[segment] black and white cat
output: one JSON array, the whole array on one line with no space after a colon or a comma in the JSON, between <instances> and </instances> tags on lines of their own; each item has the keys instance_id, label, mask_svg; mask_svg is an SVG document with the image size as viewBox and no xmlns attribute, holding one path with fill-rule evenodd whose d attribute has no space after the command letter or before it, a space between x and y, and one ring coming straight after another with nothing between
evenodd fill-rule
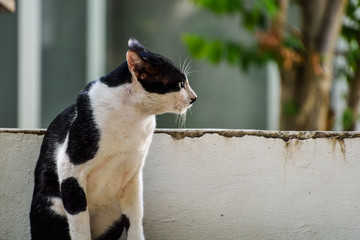
<instances>
[{"instance_id":1,"label":"black and white cat","mask_svg":"<svg viewBox=\"0 0 360 240\"><path fill-rule=\"evenodd\" d=\"M93 239L119 239L125 228L128 240L139 240L144 239L142 223L143 207L142 170L155 127L155 115L170 112L180 114L184 113L196 99L196 95L190 86L186 75L165 58L149 51L132 37L128 43L129 50L126 54L126 61L112 72L98 80L89 83L78 96L76 103L65 110L50 124L44 138L35 171L35 183L30 215L32 240L45 239L49 240L60 239L86 240Z\"/></svg>"}]
</instances>

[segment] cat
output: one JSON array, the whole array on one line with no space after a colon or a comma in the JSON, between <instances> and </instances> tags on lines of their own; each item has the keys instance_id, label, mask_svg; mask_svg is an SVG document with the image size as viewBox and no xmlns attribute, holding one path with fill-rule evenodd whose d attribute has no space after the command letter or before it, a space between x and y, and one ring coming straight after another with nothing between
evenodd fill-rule
<instances>
[{"instance_id":1,"label":"cat","mask_svg":"<svg viewBox=\"0 0 360 240\"><path fill-rule=\"evenodd\" d=\"M61 113L50 124L44 137L34 175L35 181L30 214L31 235L33 240L44 239L74 239L78 240L101 239L119 239L125 229L128 240L140 240L145 239L142 226L143 210L143 195L142 170L155 128L155 115L169 112L183 115L198 97L189 85L187 75L163 56L149 51L134 38L129 38L125 62L107 75L88 84L78 96L76 102Z\"/></svg>"}]
</instances>

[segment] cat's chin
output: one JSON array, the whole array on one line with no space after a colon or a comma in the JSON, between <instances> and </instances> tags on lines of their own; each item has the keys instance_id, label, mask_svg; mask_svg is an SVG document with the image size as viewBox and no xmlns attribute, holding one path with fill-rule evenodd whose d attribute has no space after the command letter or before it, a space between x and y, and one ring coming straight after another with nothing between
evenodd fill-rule
<instances>
[{"instance_id":1,"label":"cat's chin","mask_svg":"<svg viewBox=\"0 0 360 240\"><path fill-rule=\"evenodd\" d=\"M180 108L176 108L174 112L176 114L182 115L185 114L190 107L191 106L185 107L185 106Z\"/></svg>"},{"instance_id":2,"label":"cat's chin","mask_svg":"<svg viewBox=\"0 0 360 240\"><path fill-rule=\"evenodd\" d=\"M185 108L178 114L184 115L182 114L186 114L186 113L190 108L191 106Z\"/></svg>"},{"instance_id":3,"label":"cat's chin","mask_svg":"<svg viewBox=\"0 0 360 240\"><path fill-rule=\"evenodd\" d=\"M183 108L185 109L175 109L166 111L156 114L157 115L168 113L179 115L182 115L186 113L188 108Z\"/></svg>"},{"instance_id":4,"label":"cat's chin","mask_svg":"<svg viewBox=\"0 0 360 240\"><path fill-rule=\"evenodd\" d=\"M188 109L190 109L192 105L184 102L180 102L182 103L179 103L174 106L173 113L178 114L180 114L181 115L186 113Z\"/></svg>"}]
</instances>

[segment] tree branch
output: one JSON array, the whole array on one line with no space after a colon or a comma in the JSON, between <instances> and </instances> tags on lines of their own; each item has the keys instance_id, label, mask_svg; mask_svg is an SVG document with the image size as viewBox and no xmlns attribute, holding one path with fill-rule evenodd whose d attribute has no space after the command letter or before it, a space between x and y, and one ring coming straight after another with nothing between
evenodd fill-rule
<instances>
[{"instance_id":1,"label":"tree branch","mask_svg":"<svg viewBox=\"0 0 360 240\"><path fill-rule=\"evenodd\" d=\"M325 6L328 1L320 0L300 0L302 1L298 1L300 8L302 19L302 24L301 29L304 36L305 40L304 42L307 48L307 49L312 50L315 48L314 43L315 40L320 27L324 13Z\"/></svg>"},{"instance_id":2,"label":"tree branch","mask_svg":"<svg viewBox=\"0 0 360 240\"><path fill-rule=\"evenodd\" d=\"M278 4L279 10L276 16L273 20L271 24L271 28L270 31L274 33L280 41L282 41L286 24L286 19L288 7L288 0L276 0L277 4Z\"/></svg>"},{"instance_id":3,"label":"tree branch","mask_svg":"<svg viewBox=\"0 0 360 240\"><path fill-rule=\"evenodd\" d=\"M319 32L316 38L316 48L320 54L327 53L333 49L337 39L334 38L334 36L338 35L338 31L340 31L341 27L341 18L345 9L346 3L347 5L347 0L332 0L330 1L325 1L328 3L325 7L325 12L324 12L320 27Z\"/></svg>"}]
</instances>

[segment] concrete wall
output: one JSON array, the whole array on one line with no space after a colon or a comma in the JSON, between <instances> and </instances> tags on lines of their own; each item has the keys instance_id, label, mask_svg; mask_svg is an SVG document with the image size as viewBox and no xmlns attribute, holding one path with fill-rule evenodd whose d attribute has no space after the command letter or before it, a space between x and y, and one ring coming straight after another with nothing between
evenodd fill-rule
<instances>
[{"instance_id":1,"label":"concrete wall","mask_svg":"<svg viewBox=\"0 0 360 240\"><path fill-rule=\"evenodd\" d=\"M166 240L194 239L199 240L222 239L360 239L360 133L328 133L318 132L310 133L288 132L192 130L180 131L157 130L144 170L144 188L145 210L144 225L147 239ZM44 131L21 131L9 130L0 130L0 239L29 239L28 214L33 185L32 175Z\"/></svg>"}]
</instances>

